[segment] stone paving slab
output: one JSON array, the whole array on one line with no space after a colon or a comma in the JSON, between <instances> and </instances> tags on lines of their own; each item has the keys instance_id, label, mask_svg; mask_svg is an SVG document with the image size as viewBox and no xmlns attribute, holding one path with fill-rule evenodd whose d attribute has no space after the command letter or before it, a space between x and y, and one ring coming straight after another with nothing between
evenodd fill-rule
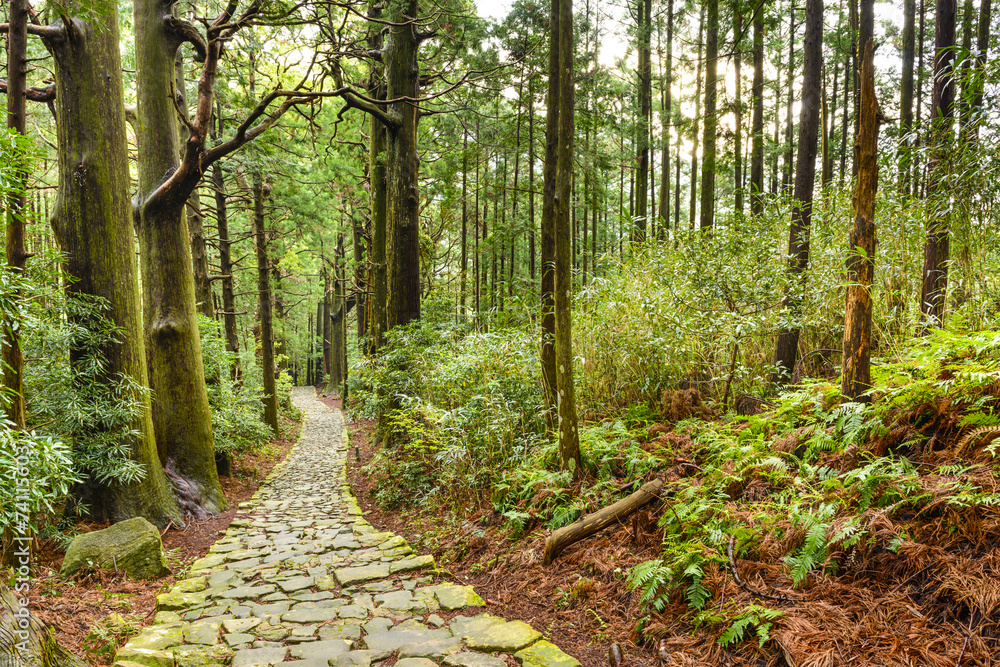
<instances>
[{"instance_id":1,"label":"stone paving slab","mask_svg":"<svg viewBox=\"0 0 1000 667\"><path fill-rule=\"evenodd\" d=\"M545 639L530 625L485 614L484 601L473 588L437 580L434 558L414 553L402 537L374 529L363 517L346 479L347 431L340 413L319 402L312 388L295 388L292 397L305 419L298 442L284 461L276 467L251 500L239 505L240 512L206 557L194 562L188 577L158 597L155 622L118 651L114 667L268 667L286 662L304 667L372 667L392 663L400 667L503 667L509 654L526 667L581 667L579 662Z\"/></svg>"}]
</instances>

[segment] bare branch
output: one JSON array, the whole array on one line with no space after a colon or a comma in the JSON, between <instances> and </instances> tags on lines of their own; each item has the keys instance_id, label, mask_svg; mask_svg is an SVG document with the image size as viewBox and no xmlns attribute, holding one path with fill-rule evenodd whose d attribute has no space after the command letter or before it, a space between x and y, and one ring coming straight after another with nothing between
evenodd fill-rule
<instances>
[{"instance_id":1,"label":"bare branch","mask_svg":"<svg viewBox=\"0 0 1000 667\"><path fill-rule=\"evenodd\" d=\"M56 96L56 89L54 83L44 87L30 87L26 89L25 97L28 101L39 102L48 102L54 100ZM0 79L0 92L7 94L7 84L6 80Z\"/></svg>"}]
</instances>

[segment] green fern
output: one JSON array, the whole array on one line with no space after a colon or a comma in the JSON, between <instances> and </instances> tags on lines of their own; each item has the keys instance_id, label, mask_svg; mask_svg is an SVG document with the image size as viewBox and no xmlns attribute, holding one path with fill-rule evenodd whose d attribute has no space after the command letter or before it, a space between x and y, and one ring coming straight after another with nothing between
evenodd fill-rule
<instances>
[{"instance_id":1,"label":"green fern","mask_svg":"<svg viewBox=\"0 0 1000 667\"><path fill-rule=\"evenodd\" d=\"M724 648L742 642L746 637L748 629L753 629L758 641L759 647L763 648L764 644L770 639L770 631L773 626L773 622L784 615L782 611L757 605L749 605L732 619L732 624L723 632L717 643Z\"/></svg>"}]
</instances>

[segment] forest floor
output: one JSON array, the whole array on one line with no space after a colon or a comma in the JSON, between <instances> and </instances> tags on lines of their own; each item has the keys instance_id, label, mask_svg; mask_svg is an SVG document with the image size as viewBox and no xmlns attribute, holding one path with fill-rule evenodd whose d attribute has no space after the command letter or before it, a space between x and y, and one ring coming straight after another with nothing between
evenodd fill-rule
<instances>
[{"instance_id":1,"label":"forest floor","mask_svg":"<svg viewBox=\"0 0 1000 667\"><path fill-rule=\"evenodd\" d=\"M849 547L832 541L810 575L796 587L787 562L807 531L789 515L776 516L756 550L705 563L701 584L710 596L701 615L691 611L682 588L665 600L661 613L640 607L639 592L628 589L625 576L638 564L661 558L666 535L658 522L672 509L670 500L652 503L622 522L567 548L551 567L542 567L541 556L548 531L539 525L515 539L488 499L420 503L387 511L372 500L373 482L362 470L376 455L373 421L348 422L354 451L349 454L348 479L369 523L404 536L418 551L429 553L461 583L473 584L497 615L528 621L588 667L609 666L608 649L614 641L623 652L622 667L657 665L744 665L812 667L883 664L946 667L1000 664L1000 509L1000 471L984 437L961 426L961 397L945 398L891 418L897 426L880 439L821 457L819 463L843 477L859 469L868 456L884 457L889 450L906 456L914 467L901 500L888 507L863 510L852 519L844 515L823 532L856 523L865 539ZM662 452L665 466L680 464L699 470L689 478L691 487L718 485L701 450L669 424L654 425L639 443L644 450ZM750 524L769 496L796 481L775 482L765 471L741 480L734 471L725 506ZM798 431L771 444L776 452L800 452L806 437ZM846 509L857 503L856 490L831 491L827 497ZM886 492L897 480L875 475L868 486L873 494ZM746 635L730 644L722 637L742 621ZM661 663L654 646L671 656ZM754 615L776 612L772 622ZM913 436L918 433L931 438L926 445ZM642 618L644 638L636 630Z\"/></svg>"},{"instance_id":2,"label":"forest floor","mask_svg":"<svg viewBox=\"0 0 1000 667\"><path fill-rule=\"evenodd\" d=\"M440 567L453 574L457 583L472 585L487 602L489 613L530 623L586 667L607 666L611 643L619 644L628 667L647 667L660 664L651 648L635 645L635 619L643 614L620 574L640 563L657 557L660 544L654 517L642 510L625 524L613 526L571 549L550 567L543 567L541 557L546 531L537 529L516 540L509 537L509 531L486 498L457 514L440 504L416 505L385 510L372 500L373 480L361 470L370 463L377 450L372 438L374 421L347 421L353 450L348 457L348 479L365 517L374 527L401 535L420 553L432 553ZM323 398L330 407L340 407L340 400Z\"/></svg>"},{"instance_id":3,"label":"forest floor","mask_svg":"<svg viewBox=\"0 0 1000 667\"><path fill-rule=\"evenodd\" d=\"M259 450L238 454L232 462L233 476L220 478L229 507L228 511L202 519L191 519L182 527L170 526L161 536L173 575L150 581L134 581L125 576L106 572L96 573L74 580L63 580L59 575L65 548L54 540L39 541L35 547L36 574L31 592L32 610L54 629L54 638L62 645L92 665L109 665L115 651L132 635L153 621L156 597L184 575L193 561L204 556L236 516L238 504L251 498L274 466L283 460L297 439L301 424L282 418L282 438L273 440ZM71 535L102 529L108 526L81 520L66 532Z\"/></svg>"}]
</instances>

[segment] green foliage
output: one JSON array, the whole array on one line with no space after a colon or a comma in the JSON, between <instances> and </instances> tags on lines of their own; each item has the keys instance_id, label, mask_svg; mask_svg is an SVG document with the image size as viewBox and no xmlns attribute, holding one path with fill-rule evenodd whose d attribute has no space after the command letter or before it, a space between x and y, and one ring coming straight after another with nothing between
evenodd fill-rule
<instances>
[{"instance_id":1,"label":"green foliage","mask_svg":"<svg viewBox=\"0 0 1000 667\"><path fill-rule=\"evenodd\" d=\"M233 453L258 449L269 441L273 434L263 419L263 389L260 371L252 354L245 354L241 360L243 371L243 382L237 382L232 379L230 371L236 356L228 351L217 322L199 314L199 328L209 401L212 412L212 425L216 452Z\"/></svg>"},{"instance_id":2,"label":"green foliage","mask_svg":"<svg viewBox=\"0 0 1000 667\"><path fill-rule=\"evenodd\" d=\"M61 507L73 485L81 480L75 471L74 459L69 446L49 436L39 436L32 432L19 431L5 419L0 424L0 534L38 532L43 521L59 514Z\"/></svg>"},{"instance_id":3,"label":"green foliage","mask_svg":"<svg viewBox=\"0 0 1000 667\"><path fill-rule=\"evenodd\" d=\"M776 609L754 605L747 605L738 613L729 619L730 624L720 637L718 641L719 645L726 648L742 642L750 631L757 637L759 647L763 648L764 644L770 639L770 631L773 626L773 622L783 616L784 612Z\"/></svg>"},{"instance_id":4,"label":"green foliage","mask_svg":"<svg viewBox=\"0 0 1000 667\"><path fill-rule=\"evenodd\" d=\"M49 289L32 280L25 299L29 306L22 321L24 357L36 360L25 364L24 381L29 427L61 439L72 446L75 469L81 477L93 477L103 482L131 483L142 479L146 470L130 456L132 443L141 436L137 426L142 418L150 391L127 375L109 376L106 352L109 346L115 345L124 333L107 318L108 305L102 300L91 296ZM45 259L55 262L57 257L37 259L29 278L46 267Z\"/></svg>"}]
</instances>

